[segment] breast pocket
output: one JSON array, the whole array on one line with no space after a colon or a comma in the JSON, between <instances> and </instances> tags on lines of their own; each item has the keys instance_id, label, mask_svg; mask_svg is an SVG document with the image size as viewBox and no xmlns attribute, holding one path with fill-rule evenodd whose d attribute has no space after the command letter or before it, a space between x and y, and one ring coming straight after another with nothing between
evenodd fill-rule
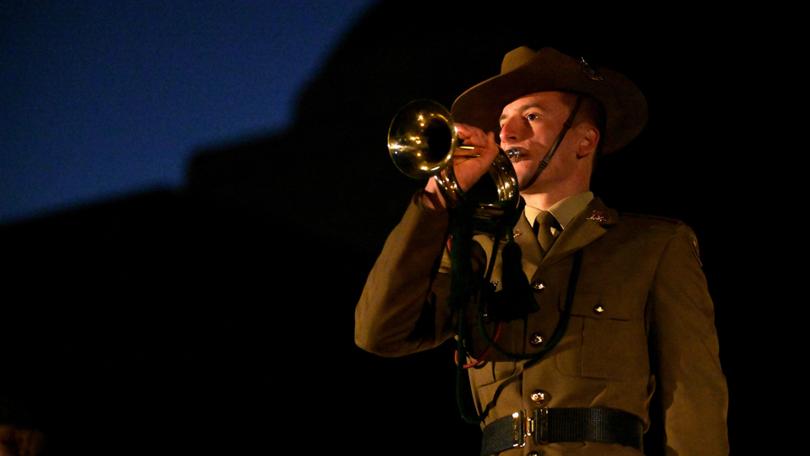
<instances>
[{"instance_id":1,"label":"breast pocket","mask_svg":"<svg viewBox=\"0 0 810 456\"><path fill-rule=\"evenodd\" d=\"M556 349L557 368L565 375L602 379L627 380L647 376L649 372L649 365L643 305L622 300L621 293L617 290L605 293L578 293L573 304L568 328L565 335ZM566 303L560 302L561 307Z\"/></svg>"}]
</instances>

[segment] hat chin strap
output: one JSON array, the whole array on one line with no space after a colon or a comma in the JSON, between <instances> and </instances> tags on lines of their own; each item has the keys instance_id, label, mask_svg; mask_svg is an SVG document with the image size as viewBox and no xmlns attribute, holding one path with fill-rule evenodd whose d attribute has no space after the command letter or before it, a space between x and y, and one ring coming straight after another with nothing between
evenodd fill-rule
<instances>
[{"instance_id":1,"label":"hat chin strap","mask_svg":"<svg viewBox=\"0 0 810 456\"><path fill-rule=\"evenodd\" d=\"M558 147L564 138L567 132L572 125L581 103L581 96L577 95L574 107L564 124L562 129L541 162L539 163L537 168L529 181L524 185L520 186L520 190L524 190L531 187L540 175L543 170L547 167L549 162L556 152Z\"/></svg>"}]
</instances>

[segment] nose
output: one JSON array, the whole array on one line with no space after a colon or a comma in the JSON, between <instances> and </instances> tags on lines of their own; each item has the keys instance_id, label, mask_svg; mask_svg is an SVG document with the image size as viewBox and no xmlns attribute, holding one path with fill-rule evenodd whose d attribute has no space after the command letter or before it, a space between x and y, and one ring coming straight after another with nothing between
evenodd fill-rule
<instances>
[{"instance_id":1,"label":"nose","mask_svg":"<svg viewBox=\"0 0 810 456\"><path fill-rule=\"evenodd\" d=\"M523 118L520 116L510 116L505 118L502 124L500 132L500 140L501 144L506 143L515 142L521 140L525 130L525 127L522 122Z\"/></svg>"}]
</instances>

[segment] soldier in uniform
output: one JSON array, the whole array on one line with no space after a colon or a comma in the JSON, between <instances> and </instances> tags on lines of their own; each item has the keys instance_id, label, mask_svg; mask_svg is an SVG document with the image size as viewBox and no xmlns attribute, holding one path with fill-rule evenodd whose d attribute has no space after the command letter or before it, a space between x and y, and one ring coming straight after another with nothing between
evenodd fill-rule
<instances>
[{"instance_id":1,"label":"soldier in uniform","mask_svg":"<svg viewBox=\"0 0 810 456\"><path fill-rule=\"evenodd\" d=\"M514 242L520 249L518 269L524 273L530 301L523 312L500 312L483 301L495 301L508 266L503 242L478 233L468 259L479 279L494 255L493 272L484 280L492 284L476 288L467 305L450 305L452 266L446 248L452 201L432 180L413 198L400 223L394 228L370 273L356 309L355 341L360 348L384 356L400 356L436 347L451 338L461 339L462 357L457 361L468 368L477 417L483 430L482 455L642 455L642 435L650 426L650 405L654 395L660 406L665 449L666 455L727 455L727 386L719 362L713 306L699 260L694 232L680 221L621 214L603 204L589 189L596 154L616 152L640 133L647 119L646 99L634 83L618 72L594 67L548 47L537 51L522 46L506 54L499 74L468 89L452 105L458 136L474 153L453 161L455 175L462 192L472 187L487 171L500 150L510 151L525 207L513 227Z\"/></svg>"}]
</instances>

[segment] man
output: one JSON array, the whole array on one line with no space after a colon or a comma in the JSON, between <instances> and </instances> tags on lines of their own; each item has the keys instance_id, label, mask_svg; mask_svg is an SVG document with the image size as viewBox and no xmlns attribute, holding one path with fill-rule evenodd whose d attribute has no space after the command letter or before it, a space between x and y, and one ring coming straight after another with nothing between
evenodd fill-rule
<instances>
[{"instance_id":1,"label":"man","mask_svg":"<svg viewBox=\"0 0 810 456\"><path fill-rule=\"evenodd\" d=\"M501 288L508 261L496 254L490 288L481 287L468 304L460 306L448 302L453 285L446 253L437 274L432 266L443 248L454 201L449 200L433 180L414 197L401 222L390 235L369 276L356 310L355 342L363 349L385 356L399 356L434 347L457 335L467 369L483 433L482 454L523 455L641 455L641 435L651 424L650 404L655 393L661 405L666 455L727 455L727 387L719 363L713 308L699 260L696 239L691 229L679 221L621 214L607 207L588 190L596 154L618 151L640 132L646 121L646 101L637 87L621 74L592 66L547 47L537 52L523 46L505 55L501 74L470 88L457 99L452 110L460 140L475 150L453 164L461 191L470 189L486 172L499 151L492 130L500 130L500 148L515 155L513 163L526 209L513 228L514 242L521 248L520 264L531 286L533 302L522 314L498 318L491 302ZM503 244L486 235L476 235L472 258L478 278L487 267L493 246L503 251Z\"/></svg>"}]
</instances>

